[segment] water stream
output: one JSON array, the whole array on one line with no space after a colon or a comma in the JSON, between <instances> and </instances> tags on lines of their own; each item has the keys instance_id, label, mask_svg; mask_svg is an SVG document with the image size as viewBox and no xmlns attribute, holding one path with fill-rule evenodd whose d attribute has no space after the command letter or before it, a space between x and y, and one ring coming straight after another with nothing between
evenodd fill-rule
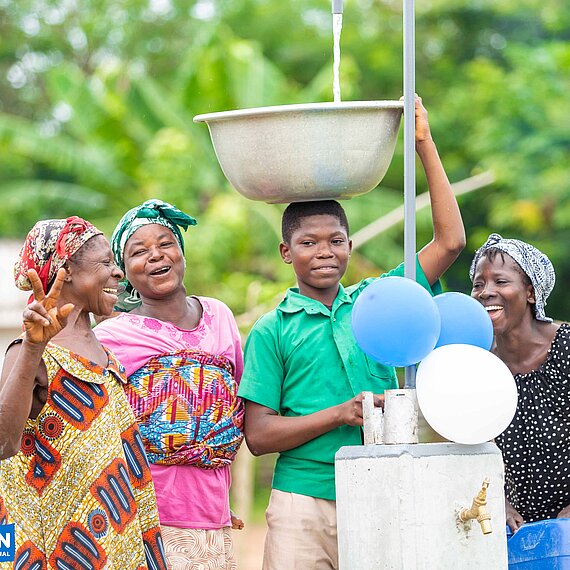
<instances>
[{"instance_id":1,"label":"water stream","mask_svg":"<svg viewBox=\"0 0 570 570\"><path fill-rule=\"evenodd\" d=\"M340 79L340 60L341 56L340 51L340 39L342 27L343 14L341 13L331 15L333 16L333 92L334 102L341 102Z\"/></svg>"}]
</instances>

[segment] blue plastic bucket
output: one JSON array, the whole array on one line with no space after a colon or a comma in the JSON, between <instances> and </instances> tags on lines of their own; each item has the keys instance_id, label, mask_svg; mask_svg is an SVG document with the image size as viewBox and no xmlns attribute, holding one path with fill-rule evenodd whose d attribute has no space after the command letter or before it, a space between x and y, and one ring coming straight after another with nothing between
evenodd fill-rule
<instances>
[{"instance_id":1,"label":"blue plastic bucket","mask_svg":"<svg viewBox=\"0 0 570 570\"><path fill-rule=\"evenodd\" d=\"M552 519L524 524L514 535L507 526L508 570L570 570L570 518L563 519Z\"/></svg>"}]
</instances>

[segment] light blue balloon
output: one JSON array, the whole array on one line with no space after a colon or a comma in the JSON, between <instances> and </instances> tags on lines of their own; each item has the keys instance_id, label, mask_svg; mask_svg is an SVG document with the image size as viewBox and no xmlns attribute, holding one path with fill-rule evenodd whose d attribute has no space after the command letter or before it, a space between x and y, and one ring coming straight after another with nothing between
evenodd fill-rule
<instances>
[{"instance_id":1,"label":"light blue balloon","mask_svg":"<svg viewBox=\"0 0 570 570\"><path fill-rule=\"evenodd\" d=\"M440 333L440 316L434 301L430 294L419 284L408 278L391 276L379 279L370 284L355 301L352 314L352 327L355 338L361 349L377 362L385 365L402 367L416 364L428 355L434 348Z\"/></svg>"},{"instance_id":2,"label":"light blue balloon","mask_svg":"<svg viewBox=\"0 0 570 570\"><path fill-rule=\"evenodd\" d=\"M457 292L449 292L435 296L434 300L441 316L441 332L435 348L450 344L467 344L477 346L486 350L490 350L493 340L493 327L491 319L484 307L476 300L468 295Z\"/></svg>"}]
</instances>

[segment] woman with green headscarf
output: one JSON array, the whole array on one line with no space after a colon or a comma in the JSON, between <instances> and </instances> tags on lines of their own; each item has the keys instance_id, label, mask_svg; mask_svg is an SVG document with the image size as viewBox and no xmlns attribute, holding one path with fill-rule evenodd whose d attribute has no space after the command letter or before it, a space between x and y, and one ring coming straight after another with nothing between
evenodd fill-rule
<instances>
[{"instance_id":1,"label":"woman with green headscarf","mask_svg":"<svg viewBox=\"0 0 570 570\"><path fill-rule=\"evenodd\" d=\"M219 300L201 296L188 296L183 282L185 270L184 243L181 231L196 224L195 220L172 205L158 200L149 200L127 212L117 225L110 241L117 265L125 272L127 297L122 298L119 315L100 324L94 329L97 338L115 353L125 368L129 380L125 390L139 424L155 485L167 559L173 568L191 568L197 563L208 569L236 569L230 529L233 522L229 507L230 466L242 440L243 409L237 398L237 387L244 367L239 333L231 310ZM244 525L236 518L234 529Z\"/></svg>"}]
</instances>

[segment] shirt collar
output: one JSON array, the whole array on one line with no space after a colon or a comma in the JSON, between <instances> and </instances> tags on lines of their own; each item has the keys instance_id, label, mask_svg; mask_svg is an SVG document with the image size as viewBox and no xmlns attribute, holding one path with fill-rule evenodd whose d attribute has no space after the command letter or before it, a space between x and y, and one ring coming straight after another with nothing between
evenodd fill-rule
<instances>
[{"instance_id":1,"label":"shirt collar","mask_svg":"<svg viewBox=\"0 0 570 570\"><path fill-rule=\"evenodd\" d=\"M299 289L297 287L288 289L284 298L276 309L285 313L295 313L303 310L308 314L312 314L321 313L327 316L331 315L331 311L321 302L306 296L299 293ZM346 292L342 284L339 284L339 290L332 306L332 313L336 310L338 306L344 303L352 303L352 299Z\"/></svg>"}]
</instances>

